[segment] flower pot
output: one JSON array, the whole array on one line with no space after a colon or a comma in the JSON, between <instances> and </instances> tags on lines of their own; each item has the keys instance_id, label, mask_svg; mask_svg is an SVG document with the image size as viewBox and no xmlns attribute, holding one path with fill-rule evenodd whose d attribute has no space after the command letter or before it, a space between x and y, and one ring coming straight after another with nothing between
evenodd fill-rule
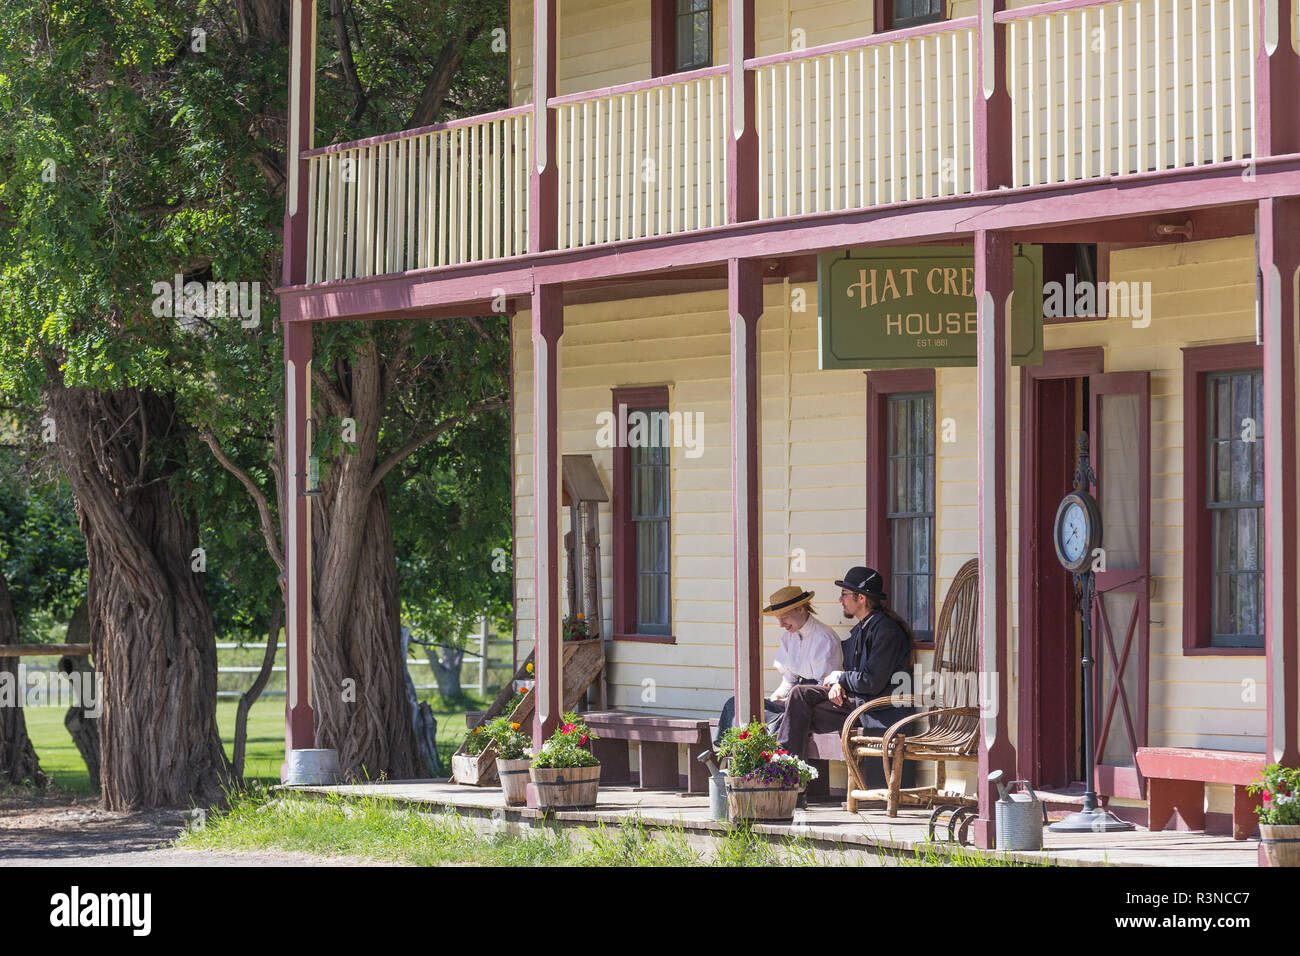
<instances>
[{"instance_id":1,"label":"flower pot","mask_svg":"<svg viewBox=\"0 0 1300 956\"><path fill-rule=\"evenodd\" d=\"M526 757L517 759L496 759L496 767L507 806L520 806L526 803L526 791L529 780L528 772L532 757Z\"/></svg>"},{"instance_id":2,"label":"flower pot","mask_svg":"<svg viewBox=\"0 0 1300 956\"><path fill-rule=\"evenodd\" d=\"M1300 866L1300 825L1281 825L1259 823L1261 842L1269 867L1291 867Z\"/></svg>"},{"instance_id":3,"label":"flower pot","mask_svg":"<svg viewBox=\"0 0 1300 956\"><path fill-rule=\"evenodd\" d=\"M495 752L489 749L480 754L457 753L452 756L453 779L458 784L472 786L495 786L498 780L495 764Z\"/></svg>"},{"instance_id":4,"label":"flower pot","mask_svg":"<svg viewBox=\"0 0 1300 956\"><path fill-rule=\"evenodd\" d=\"M787 788L779 783L769 783L728 775L726 781L728 820L732 822L788 823L792 821L799 793L798 787Z\"/></svg>"},{"instance_id":5,"label":"flower pot","mask_svg":"<svg viewBox=\"0 0 1300 956\"><path fill-rule=\"evenodd\" d=\"M529 768L529 775L536 789L539 809L568 809L595 808L601 769L598 764L593 766L570 768Z\"/></svg>"}]
</instances>

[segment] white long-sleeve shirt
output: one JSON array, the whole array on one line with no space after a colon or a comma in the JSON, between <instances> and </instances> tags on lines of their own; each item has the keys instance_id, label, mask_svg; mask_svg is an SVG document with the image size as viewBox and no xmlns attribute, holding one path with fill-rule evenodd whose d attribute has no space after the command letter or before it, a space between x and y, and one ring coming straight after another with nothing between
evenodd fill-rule
<instances>
[{"instance_id":1,"label":"white long-sleeve shirt","mask_svg":"<svg viewBox=\"0 0 1300 956\"><path fill-rule=\"evenodd\" d=\"M776 696L785 697L801 678L813 679L820 683L824 677L842 666L842 647L838 636L825 624L811 615L807 622L796 632L782 631L779 649L773 663L783 680L775 692Z\"/></svg>"}]
</instances>

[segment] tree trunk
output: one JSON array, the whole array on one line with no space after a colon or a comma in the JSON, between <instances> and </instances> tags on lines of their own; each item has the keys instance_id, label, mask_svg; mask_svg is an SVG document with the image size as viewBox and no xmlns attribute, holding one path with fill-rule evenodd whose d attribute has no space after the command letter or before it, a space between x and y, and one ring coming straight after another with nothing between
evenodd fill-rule
<instances>
[{"instance_id":1,"label":"tree trunk","mask_svg":"<svg viewBox=\"0 0 1300 956\"><path fill-rule=\"evenodd\" d=\"M0 782L17 785L30 784L43 788L47 781L27 732L24 711L21 705L25 690L18 678L18 665L21 658L3 657L0 661ZM19 632L5 576L0 568L0 645L19 644ZM15 696L11 706L4 698L6 683Z\"/></svg>"},{"instance_id":2,"label":"tree trunk","mask_svg":"<svg viewBox=\"0 0 1300 956\"><path fill-rule=\"evenodd\" d=\"M80 528L86 541L89 572L88 601L93 659L103 681L103 712L99 719L103 806L111 810L212 804L218 801L232 774L216 725L216 654L213 624L200 571L192 566L199 541L194 523L172 495L168 483L180 466L168 452L179 444L177 415L170 400L144 388L109 391L63 387L58 368L48 368L46 398L57 427L56 451L75 497Z\"/></svg>"},{"instance_id":3,"label":"tree trunk","mask_svg":"<svg viewBox=\"0 0 1300 956\"><path fill-rule=\"evenodd\" d=\"M464 648L428 646L425 650L441 696L444 701L454 701L462 695L461 675L464 656Z\"/></svg>"},{"instance_id":4,"label":"tree trunk","mask_svg":"<svg viewBox=\"0 0 1300 956\"><path fill-rule=\"evenodd\" d=\"M405 670L405 686L407 703L410 710L413 729L421 757L431 777L443 777L444 773L437 747L437 721L428 703L419 700L408 666ZM405 661L409 648L409 629L401 628L403 657Z\"/></svg>"},{"instance_id":5,"label":"tree trunk","mask_svg":"<svg viewBox=\"0 0 1300 956\"><path fill-rule=\"evenodd\" d=\"M406 662L402 650L395 553L387 496L382 483L372 484L378 465L378 428L383 416L383 374L373 338L367 340L340 374L339 389L327 396L331 408L316 412L317 420L348 416L356 422L356 445L331 462L322 479L321 493L312 503L313 621L312 701L315 707L317 747L338 749L344 776L359 779L410 779L428 776L417 745L405 693ZM296 483L280 480L281 494Z\"/></svg>"}]
</instances>

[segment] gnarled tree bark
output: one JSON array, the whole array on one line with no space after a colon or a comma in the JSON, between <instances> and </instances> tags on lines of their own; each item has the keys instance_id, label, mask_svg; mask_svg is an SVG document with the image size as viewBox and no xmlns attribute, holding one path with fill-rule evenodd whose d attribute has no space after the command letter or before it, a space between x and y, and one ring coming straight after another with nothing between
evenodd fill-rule
<instances>
[{"instance_id":1,"label":"gnarled tree bark","mask_svg":"<svg viewBox=\"0 0 1300 956\"><path fill-rule=\"evenodd\" d=\"M0 657L0 682L9 683L15 696L11 706L7 699L0 698L0 781L16 785L31 784L43 788L47 781L27 732L22 702L24 690L18 679L18 657ZM19 630L3 570L0 568L0 645L19 644Z\"/></svg>"},{"instance_id":2,"label":"gnarled tree bark","mask_svg":"<svg viewBox=\"0 0 1300 956\"><path fill-rule=\"evenodd\" d=\"M148 389L101 390L64 387L59 369L49 362L45 398L57 427L56 453L73 491L88 558L88 601L93 659L103 681L103 710L99 720L103 806L114 810L218 803L232 773L216 725L216 654L213 622L200 572L191 568L199 538L194 523L167 486L180 466L170 452L179 440L180 424L171 400Z\"/></svg>"}]
</instances>

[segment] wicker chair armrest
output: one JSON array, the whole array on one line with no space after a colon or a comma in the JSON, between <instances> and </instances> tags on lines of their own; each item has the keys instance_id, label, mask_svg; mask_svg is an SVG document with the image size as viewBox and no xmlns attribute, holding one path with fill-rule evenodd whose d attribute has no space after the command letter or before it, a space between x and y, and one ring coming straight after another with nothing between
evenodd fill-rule
<instances>
[{"instance_id":1,"label":"wicker chair armrest","mask_svg":"<svg viewBox=\"0 0 1300 956\"><path fill-rule=\"evenodd\" d=\"M855 708L846 719L842 729L841 742L846 761L852 761L850 739L861 715L870 710L890 705L901 706L916 706L914 695L897 695L877 697L862 704Z\"/></svg>"}]
</instances>

